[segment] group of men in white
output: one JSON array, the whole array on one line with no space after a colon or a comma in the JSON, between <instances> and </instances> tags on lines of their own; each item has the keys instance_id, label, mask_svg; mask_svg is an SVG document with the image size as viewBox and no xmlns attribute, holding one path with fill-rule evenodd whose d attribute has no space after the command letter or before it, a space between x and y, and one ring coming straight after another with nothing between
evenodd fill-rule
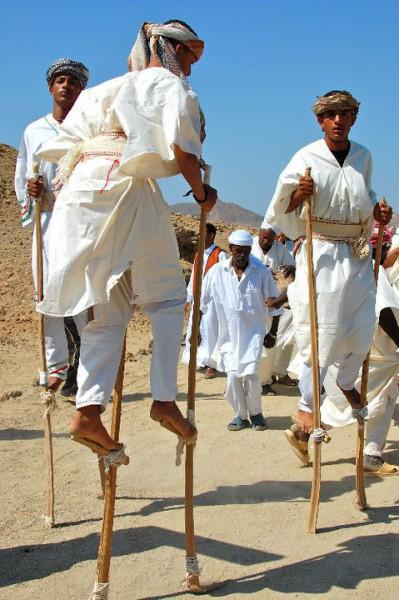
<instances>
[{"instance_id":1,"label":"group of men in white","mask_svg":"<svg viewBox=\"0 0 399 600\"><path fill-rule=\"evenodd\" d=\"M192 66L200 59L205 44L185 22L174 20L163 24L143 23L131 52L126 74L84 91L89 73L82 63L60 58L48 70L47 79L54 102L53 112L27 127L17 164L16 187L24 224L32 222L32 200L40 199L42 207L43 255L45 263L44 298L36 308L45 315L46 351L52 389L56 392L67 370L63 316L74 316L82 340L75 414L70 428L74 439L122 465L125 446L111 437L101 422L115 381L132 304L139 305L151 320L154 341L151 372L152 418L191 444L196 438L196 429L181 413L175 401L177 393L177 368L185 305L193 303L196 260L187 292L179 263L178 249L168 210L155 179L181 173L191 187L196 202L209 213L217 200L217 190L202 182L200 164L204 127L198 98L187 82ZM262 409L262 395L277 394L272 384L296 385L298 378L301 395L293 426L285 432L289 444L303 464L309 463L308 442L313 427L309 305L307 275L304 200L313 197L313 247L319 338L319 358L322 393L322 420L325 426L341 426L353 422L362 407L359 392L359 373L370 346L369 409L364 467L370 474L397 475L399 468L384 461L382 455L397 395L399 330L396 318L399 305L397 254L391 256L392 283L382 267L376 296L369 239L375 222L386 226L393 213L387 204L378 203L371 187L371 156L367 149L348 138L360 104L348 91L334 90L318 98L313 107L324 137L298 151L281 174L257 238L241 228L229 236L229 254L215 245L216 228L208 223L204 257L198 366L204 368L206 378L213 378L218 370L227 374L226 397L235 414L227 429L234 431L250 428L259 431L267 428ZM191 317L182 361L188 362L191 340ZM40 178L33 176L33 162L39 161Z\"/></svg>"}]
</instances>

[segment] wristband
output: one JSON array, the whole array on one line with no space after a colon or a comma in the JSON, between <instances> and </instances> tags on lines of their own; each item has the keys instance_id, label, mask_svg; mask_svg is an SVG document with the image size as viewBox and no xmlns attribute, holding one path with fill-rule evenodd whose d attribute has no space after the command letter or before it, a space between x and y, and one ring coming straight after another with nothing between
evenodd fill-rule
<instances>
[{"instance_id":1,"label":"wristband","mask_svg":"<svg viewBox=\"0 0 399 600\"><path fill-rule=\"evenodd\" d=\"M205 196L203 200L199 200L195 195L193 192L193 196L195 200L198 204L202 204L206 202L208 198L208 192L207 188L204 188L205 194Z\"/></svg>"},{"instance_id":2,"label":"wristband","mask_svg":"<svg viewBox=\"0 0 399 600\"><path fill-rule=\"evenodd\" d=\"M267 335L275 339L276 339L276 335L272 333L269 332Z\"/></svg>"}]
</instances>

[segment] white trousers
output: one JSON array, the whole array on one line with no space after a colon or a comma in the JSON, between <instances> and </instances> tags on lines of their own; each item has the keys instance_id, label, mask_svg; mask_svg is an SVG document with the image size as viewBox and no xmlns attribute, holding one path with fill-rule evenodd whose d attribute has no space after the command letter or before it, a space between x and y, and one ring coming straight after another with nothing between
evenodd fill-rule
<instances>
[{"instance_id":1,"label":"white trousers","mask_svg":"<svg viewBox=\"0 0 399 600\"><path fill-rule=\"evenodd\" d=\"M110 300L107 304L94 306L94 320L90 321L84 329L81 338L80 360L77 377L78 391L76 398L76 407L81 408L90 405L100 405L105 410L114 386L121 356L125 332L133 310L130 300L131 296L130 273L124 275L111 291ZM151 370L151 390L154 400L165 401L174 401L177 394L177 367L183 324L184 300L172 300L140 306L148 316L152 326L153 340Z\"/></svg>"},{"instance_id":2,"label":"white trousers","mask_svg":"<svg viewBox=\"0 0 399 600\"><path fill-rule=\"evenodd\" d=\"M365 442L364 453L368 455L381 457L382 455L395 407L396 402L396 398L389 397L386 401L383 411L377 411L372 413L366 423L366 438Z\"/></svg>"},{"instance_id":3,"label":"white trousers","mask_svg":"<svg viewBox=\"0 0 399 600\"><path fill-rule=\"evenodd\" d=\"M338 365L337 383L340 388L345 390L349 390L353 389L363 363L365 356L351 353ZM312 412L313 408L313 391L311 366L307 364L303 364L299 383L299 387L301 394L301 398L299 402L299 409L305 412ZM327 371L327 366L320 369L320 387L322 388ZM322 395L321 400L324 399Z\"/></svg>"},{"instance_id":4,"label":"white trousers","mask_svg":"<svg viewBox=\"0 0 399 600\"><path fill-rule=\"evenodd\" d=\"M262 413L261 398L261 384L259 374L246 375L239 377L234 370L227 373L227 384L225 396L232 407L236 416L246 419L248 415L253 416Z\"/></svg>"}]
</instances>

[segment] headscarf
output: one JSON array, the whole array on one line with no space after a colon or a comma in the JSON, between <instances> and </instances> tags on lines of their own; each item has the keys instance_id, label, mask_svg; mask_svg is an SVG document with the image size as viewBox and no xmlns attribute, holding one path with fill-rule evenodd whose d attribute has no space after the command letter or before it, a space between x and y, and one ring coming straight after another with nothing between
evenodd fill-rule
<instances>
[{"instance_id":1,"label":"headscarf","mask_svg":"<svg viewBox=\"0 0 399 600\"><path fill-rule=\"evenodd\" d=\"M249 232L245 230L236 230L231 233L228 239L229 244L240 246L247 246L251 247L253 243L253 239Z\"/></svg>"},{"instance_id":2,"label":"headscarf","mask_svg":"<svg viewBox=\"0 0 399 600\"><path fill-rule=\"evenodd\" d=\"M319 96L313 106L313 111L316 116L320 115L330 110L353 111L356 116L358 112L360 104L349 92L343 91L335 91L323 96Z\"/></svg>"},{"instance_id":3,"label":"headscarf","mask_svg":"<svg viewBox=\"0 0 399 600\"><path fill-rule=\"evenodd\" d=\"M169 40L171 39L180 42L190 50L198 61L201 56L204 48L204 42L186 26L178 22L174 22L167 24L144 23L140 29L135 43L130 53L128 62L129 66L129 70L144 70L148 65L152 55L156 58L163 67L182 79L186 78L183 73L173 45Z\"/></svg>"},{"instance_id":4,"label":"headscarf","mask_svg":"<svg viewBox=\"0 0 399 600\"><path fill-rule=\"evenodd\" d=\"M46 73L46 78L49 85L51 85L56 77L62 74L69 74L75 77L80 83L82 89L86 88L89 76L89 71L83 63L67 58L60 58L55 61L48 69Z\"/></svg>"},{"instance_id":5,"label":"headscarf","mask_svg":"<svg viewBox=\"0 0 399 600\"><path fill-rule=\"evenodd\" d=\"M392 241L393 233L392 228L386 225L385 224L383 231L383 245L391 245ZM371 244L372 248L376 248L377 244L379 227L379 222L375 222L372 234L369 240L370 244Z\"/></svg>"}]
</instances>

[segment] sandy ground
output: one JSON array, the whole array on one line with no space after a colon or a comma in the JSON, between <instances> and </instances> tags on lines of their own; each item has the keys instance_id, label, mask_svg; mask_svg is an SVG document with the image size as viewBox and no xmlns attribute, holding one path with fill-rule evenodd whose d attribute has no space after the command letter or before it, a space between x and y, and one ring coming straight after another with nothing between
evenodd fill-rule
<instances>
[{"instance_id":1,"label":"sandy ground","mask_svg":"<svg viewBox=\"0 0 399 600\"><path fill-rule=\"evenodd\" d=\"M323 446L323 480L318 535L306 534L312 470L300 466L282 436L296 403L295 390L276 386L281 395L262 399L269 427L264 433L250 430L233 433L225 428L232 414L223 396L225 380L222 376L210 381L198 375L197 420L201 436L195 453L196 532L197 548L203 570L202 580L226 580L224 587L205 597L255 598L314 598L396 600L399 580L398 503L398 478L367 478L367 495L371 509L365 514L354 509L354 429L335 430L331 444ZM56 528L49 530L43 527L45 477L41 410L37 387L32 386L37 355L32 342L11 346L2 351L2 392L23 392L0 402L0 443L3 474L1 478L2 509L0 515L0 596L1 600L87 599L94 583L103 502L99 498L100 487L95 455L68 440L67 428L74 406L62 399L53 417L56 483ZM174 466L174 437L151 421L148 416L151 400L148 388L149 354L145 354L150 337L142 332L137 338L132 327L129 332L121 438L127 443L131 460L130 465L119 469L110 594L111 600L189 598L180 586L184 576L184 469ZM387 459L399 462L399 433L392 427L387 447ZM179 373L181 403L184 407L187 370L181 365ZM106 411L107 423L112 412Z\"/></svg>"}]
</instances>

